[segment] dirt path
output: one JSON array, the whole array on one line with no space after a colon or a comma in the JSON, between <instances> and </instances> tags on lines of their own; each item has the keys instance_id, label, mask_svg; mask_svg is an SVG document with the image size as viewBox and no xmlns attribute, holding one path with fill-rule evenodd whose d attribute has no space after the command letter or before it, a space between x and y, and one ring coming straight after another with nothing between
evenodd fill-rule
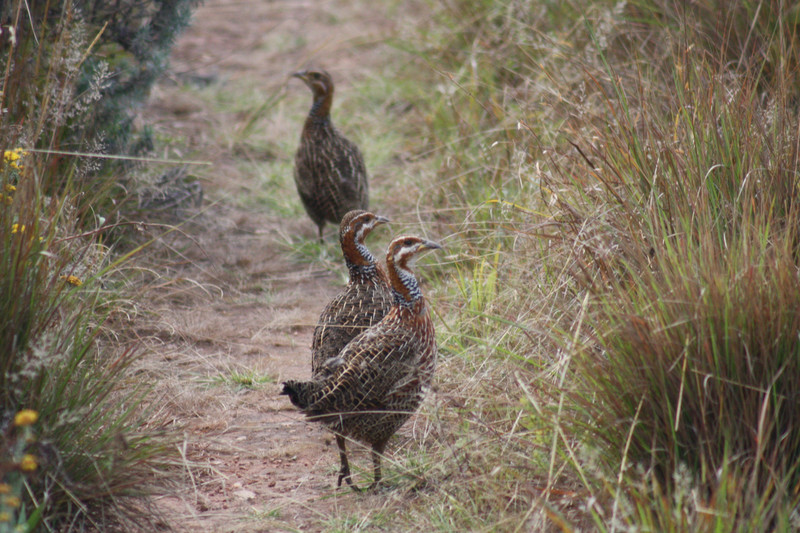
<instances>
[{"instance_id":1,"label":"dirt path","mask_svg":"<svg viewBox=\"0 0 800 533\"><path fill-rule=\"evenodd\" d=\"M287 86L287 74L310 63L323 66L336 74L338 95L347 91L348 83L384 63L388 48L380 43L396 30L371 2L325 1L208 0L196 12L193 25L175 46L169 75L155 88L144 115L158 136L176 145L164 156L209 160L214 166L191 169L202 181L206 196L202 214L162 240L148 252L151 280L143 292L145 303L137 320L137 334L149 352L141 370L151 375L161 399L159 415L186 429L185 460L194 466L186 488L156 501L172 528L179 531L223 531L324 530L335 527L330 516L347 516L350 508L378 508L385 497L355 495L346 490L335 490L338 456L329 434L305 422L278 391L281 379L308 377L310 336L322 306L341 286L344 274L331 230L328 246L311 258L293 252L291 243L315 238L316 229L304 215L288 216L246 200L264 194L253 175L272 164L291 172L291 152L280 152L280 147L294 143L311 97L300 82ZM284 102L256 117L255 126L244 135L242 130L254 116L252 110L272 96ZM274 192L287 205L295 200L293 185ZM368 456L356 450L354 460L368 468ZM252 386L236 386L236 381L254 380Z\"/></svg>"}]
</instances>

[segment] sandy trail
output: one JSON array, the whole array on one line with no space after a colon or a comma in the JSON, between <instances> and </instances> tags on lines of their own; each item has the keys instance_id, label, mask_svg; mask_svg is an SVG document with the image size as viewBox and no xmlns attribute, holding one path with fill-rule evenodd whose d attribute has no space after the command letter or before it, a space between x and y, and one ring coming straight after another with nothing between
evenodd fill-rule
<instances>
[{"instance_id":1,"label":"sandy trail","mask_svg":"<svg viewBox=\"0 0 800 533\"><path fill-rule=\"evenodd\" d=\"M185 458L195 466L184 489L155 502L172 528L179 531L231 531L322 530L324 521L342 508L380 506L384 497L335 490L338 455L329 433L308 423L278 393L281 379L308 378L311 334L322 306L343 285L343 266L339 264L333 229L328 230L327 261L315 261L292 254L286 240L315 238L316 228L305 215L289 217L241 202L259 186L246 169L278 162L290 170L292 154L258 149L296 138L311 95L301 84L287 86L287 74L309 64L321 65L337 75L337 92L347 91L348 82L384 62L388 47L379 44L395 30L389 20L365 2L327 1L208 0L197 10L192 27L176 42L168 74L155 88L143 116L160 137L181 139L187 154L174 147L166 156L208 160L214 165L191 169L201 179L207 197L201 215L164 238L146 255L156 278L144 292L145 305L137 324L137 335L149 351L142 368L156 380L161 400L159 416L186 430ZM213 95L225 95L225 86L241 93L251 87L254 102L276 96L288 102L251 130L255 143L241 132L252 116L235 102L218 106ZM237 387L223 377L237 375L271 380L253 387ZM369 455L355 449L352 461L369 472ZM216 93L201 86L205 83L223 86ZM293 186L275 193L296 196Z\"/></svg>"}]
</instances>

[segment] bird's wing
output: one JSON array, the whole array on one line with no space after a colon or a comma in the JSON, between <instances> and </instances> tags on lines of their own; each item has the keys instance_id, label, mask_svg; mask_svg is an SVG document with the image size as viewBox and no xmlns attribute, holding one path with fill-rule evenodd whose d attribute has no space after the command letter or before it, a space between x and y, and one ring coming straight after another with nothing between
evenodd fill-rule
<instances>
[{"instance_id":1,"label":"bird's wing","mask_svg":"<svg viewBox=\"0 0 800 533\"><path fill-rule=\"evenodd\" d=\"M367 172L363 157L357 145L341 135L338 140L341 144L341 149L337 151L337 162L336 167L340 182L341 191L344 198L360 198L366 192L367 182Z\"/></svg>"},{"instance_id":2,"label":"bird's wing","mask_svg":"<svg viewBox=\"0 0 800 533\"><path fill-rule=\"evenodd\" d=\"M355 311L349 301L353 298L351 289L349 285L348 288L336 295L326 306L321 314L313 334L312 345L312 374L316 375L327 360L338 355L341 350L358 332L353 331L356 318Z\"/></svg>"},{"instance_id":3,"label":"bird's wing","mask_svg":"<svg viewBox=\"0 0 800 533\"><path fill-rule=\"evenodd\" d=\"M398 329L391 331L372 328L353 339L339 354L340 365L327 376L323 385L318 388L310 402L307 412L311 414L325 414L335 412L345 412L380 408L388 395L414 371L415 353L413 348L414 338L407 330Z\"/></svg>"}]
</instances>

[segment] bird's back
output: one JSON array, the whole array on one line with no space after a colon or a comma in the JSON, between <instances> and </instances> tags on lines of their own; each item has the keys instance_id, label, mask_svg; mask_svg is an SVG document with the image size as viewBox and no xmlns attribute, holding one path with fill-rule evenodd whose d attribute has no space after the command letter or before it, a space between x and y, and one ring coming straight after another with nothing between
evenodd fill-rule
<instances>
[{"instance_id":1,"label":"bird's back","mask_svg":"<svg viewBox=\"0 0 800 533\"><path fill-rule=\"evenodd\" d=\"M357 146L338 131L330 122L318 124L308 120L301 136L301 141L295 156L295 180L299 195L307 212L314 222L319 224L326 222L338 223L347 212L356 209L367 209L369 202L368 179L363 157Z\"/></svg>"},{"instance_id":2,"label":"bird's back","mask_svg":"<svg viewBox=\"0 0 800 533\"><path fill-rule=\"evenodd\" d=\"M419 405L431 381L435 365L436 351L433 324L423 299L418 304L424 307L411 312L408 308L395 307L375 326L357 336L343 349L335 363L328 366L323 374L307 383L297 403L309 417L324 423L337 433L373 444L387 440L407 419Z\"/></svg>"},{"instance_id":3,"label":"bird's back","mask_svg":"<svg viewBox=\"0 0 800 533\"><path fill-rule=\"evenodd\" d=\"M352 278L345 289L330 301L321 314L318 324L315 329L312 344L312 376L315 377L328 372L326 362L330 365L338 364L340 352L355 337L380 321L392 307L392 295L383 269L376 265L374 273L369 276Z\"/></svg>"}]
</instances>

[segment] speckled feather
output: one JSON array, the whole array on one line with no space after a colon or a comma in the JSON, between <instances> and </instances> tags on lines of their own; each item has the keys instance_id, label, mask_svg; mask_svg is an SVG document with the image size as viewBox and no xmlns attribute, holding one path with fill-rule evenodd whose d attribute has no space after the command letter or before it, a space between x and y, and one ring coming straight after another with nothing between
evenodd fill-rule
<instances>
[{"instance_id":1,"label":"speckled feather","mask_svg":"<svg viewBox=\"0 0 800 533\"><path fill-rule=\"evenodd\" d=\"M339 435L350 437L372 445L376 469L376 482L379 475L379 459L375 459L382 450L389 438L416 410L430 385L434 372L437 352L434 327L428 307L410 267L416 254L425 249L441 247L437 244L414 237L400 237L393 240L387 252L387 272L394 299L391 309L381 321L349 342L324 372L308 382L286 381L282 392L312 420L321 422ZM343 464L341 476L350 483L349 473L342 445L340 445Z\"/></svg>"},{"instance_id":2,"label":"speckled feather","mask_svg":"<svg viewBox=\"0 0 800 533\"><path fill-rule=\"evenodd\" d=\"M409 417L418 407L431 381L435 367L436 349L433 324L424 300L419 300L413 307L395 306L378 325L354 338L339 355L339 366L331 365L324 379L312 381L304 400L304 413L312 419L323 423L335 432L373 445L384 443Z\"/></svg>"},{"instance_id":3,"label":"speckled feather","mask_svg":"<svg viewBox=\"0 0 800 533\"><path fill-rule=\"evenodd\" d=\"M314 101L301 133L300 144L295 156L295 182L302 202L309 216L319 228L320 234L326 222L338 223L347 212L356 209L367 209L369 204L368 179L363 157L358 147L344 136L334 127L330 117L334 88L331 76L323 71L304 71L294 74L309 86L314 94Z\"/></svg>"},{"instance_id":4,"label":"speckled feather","mask_svg":"<svg viewBox=\"0 0 800 533\"><path fill-rule=\"evenodd\" d=\"M331 366L338 364L340 351L353 338L381 320L390 309L393 298L386 273L365 246L364 240L375 226L389 220L361 210L354 210L344 216L340 225L340 242L344 258L349 271L349 281L347 287L330 301L321 314L313 335L312 348L312 376L317 377L322 373L328 373Z\"/></svg>"}]
</instances>

